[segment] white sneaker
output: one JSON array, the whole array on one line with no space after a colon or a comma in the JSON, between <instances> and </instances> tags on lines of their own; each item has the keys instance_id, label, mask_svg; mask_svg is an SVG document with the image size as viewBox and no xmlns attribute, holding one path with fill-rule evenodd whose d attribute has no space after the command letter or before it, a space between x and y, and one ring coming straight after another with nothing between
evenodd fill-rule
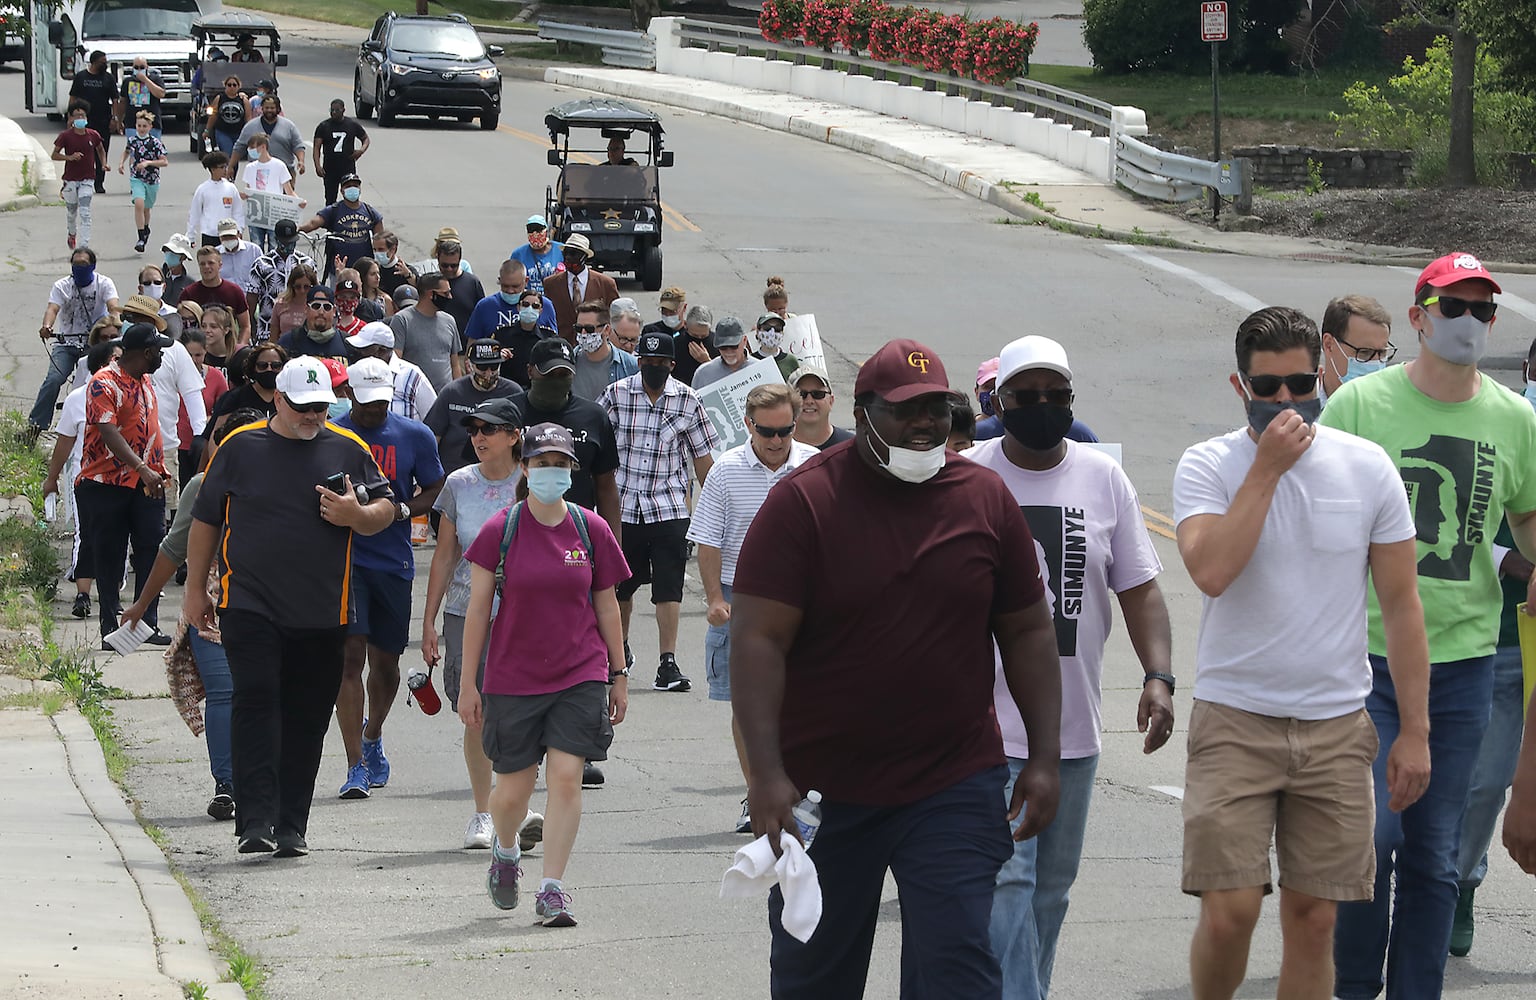
<instances>
[{"instance_id":1,"label":"white sneaker","mask_svg":"<svg viewBox=\"0 0 1536 1000\"><path fill-rule=\"evenodd\" d=\"M492 845L494 834L494 826L490 813L477 813L473 814L466 827L463 845L464 849L489 849Z\"/></svg>"},{"instance_id":2,"label":"white sneaker","mask_svg":"<svg viewBox=\"0 0 1536 1000\"><path fill-rule=\"evenodd\" d=\"M529 810L519 830L518 839L519 851L530 851L543 840L544 815Z\"/></svg>"}]
</instances>

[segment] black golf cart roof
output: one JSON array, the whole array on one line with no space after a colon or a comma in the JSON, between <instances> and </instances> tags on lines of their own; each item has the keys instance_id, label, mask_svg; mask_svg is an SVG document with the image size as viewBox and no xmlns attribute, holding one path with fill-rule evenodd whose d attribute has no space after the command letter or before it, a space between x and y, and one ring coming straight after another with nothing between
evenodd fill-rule
<instances>
[{"instance_id":1,"label":"black golf cart roof","mask_svg":"<svg viewBox=\"0 0 1536 1000\"><path fill-rule=\"evenodd\" d=\"M550 109L545 118L545 124L552 136L567 134L571 128L616 128L637 130L661 135L664 131L658 115L627 103L609 98L588 98L565 103Z\"/></svg>"},{"instance_id":2,"label":"black golf cart roof","mask_svg":"<svg viewBox=\"0 0 1536 1000\"><path fill-rule=\"evenodd\" d=\"M266 18L243 12L227 11L220 13L201 16L193 22L193 31L197 32L227 34L238 34L242 32L278 34L273 22Z\"/></svg>"}]
</instances>

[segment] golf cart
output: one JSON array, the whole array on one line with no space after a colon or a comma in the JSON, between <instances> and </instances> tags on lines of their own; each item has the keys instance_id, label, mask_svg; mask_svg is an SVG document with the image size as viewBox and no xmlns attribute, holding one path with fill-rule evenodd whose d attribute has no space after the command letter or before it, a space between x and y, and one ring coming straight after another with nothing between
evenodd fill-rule
<instances>
[{"instance_id":1,"label":"golf cart","mask_svg":"<svg viewBox=\"0 0 1536 1000\"><path fill-rule=\"evenodd\" d=\"M223 81L232 75L241 80L240 92L248 97L255 94L260 80L277 80L277 67L288 65L288 55L280 52L281 44L278 29L266 18L242 12L228 11L199 17L192 25L192 38L197 47L191 63L195 68L192 82L191 151L199 155L211 151L212 147L203 137L210 106L217 102L223 90ZM247 34L254 38L254 49L262 61L231 61L241 38Z\"/></svg>"},{"instance_id":2,"label":"golf cart","mask_svg":"<svg viewBox=\"0 0 1536 1000\"><path fill-rule=\"evenodd\" d=\"M554 147L548 151L548 163L561 169L555 184L547 190L547 217L554 239L563 241L575 232L588 237L594 254L592 263L602 271L632 273L648 292L662 288L662 205L659 194L659 168L673 165L673 153L663 150L664 129L657 115L621 101L605 98L588 98L552 107L544 119ZM618 162L611 162L609 150L614 139L624 142L625 148L615 154Z\"/></svg>"}]
</instances>

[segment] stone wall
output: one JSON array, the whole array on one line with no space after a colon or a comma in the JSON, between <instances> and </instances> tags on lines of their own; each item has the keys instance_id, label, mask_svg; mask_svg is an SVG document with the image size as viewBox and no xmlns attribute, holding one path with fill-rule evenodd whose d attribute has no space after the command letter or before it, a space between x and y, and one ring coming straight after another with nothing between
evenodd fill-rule
<instances>
[{"instance_id":1,"label":"stone wall","mask_svg":"<svg viewBox=\"0 0 1536 1000\"><path fill-rule=\"evenodd\" d=\"M1250 159L1253 163L1253 181L1256 186L1274 189L1300 189L1306 187L1310 178L1309 161L1316 164L1324 184L1331 188L1390 188L1407 186L1414 156L1410 151L1354 148L1326 149L1285 145L1261 145L1252 147L1236 147L1227 151L1227 155Z\"/></svg>"}]
</instances>

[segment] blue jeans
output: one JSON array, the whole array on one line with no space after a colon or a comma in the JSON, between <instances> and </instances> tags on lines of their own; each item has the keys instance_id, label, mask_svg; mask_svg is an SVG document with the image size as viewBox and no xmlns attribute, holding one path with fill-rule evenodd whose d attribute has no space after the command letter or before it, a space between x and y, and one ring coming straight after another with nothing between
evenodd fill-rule
<instances>
[{"instance_id":1,"label":"blue jeans","mask_svg":"<svg viewBox=\"0 0 1536 1000\"><path fill-rule=\"evenodd\" d=\"M1432 777L1425 795L1400 814L1389 810L1385 761L1401 727L1393 684L1384 657L1371 655L1374 683L1366 705L1379 734L1380 750L1372 770L1375 787L1377 872L1373 900L1339 904L1334 946L1336 973L1335 995L1343 1000L1371 1000L1385 988L1388 1000L1428 1000L1441 996L1453 915L1458 896L1456 859L1461 818L1492 703L1493 656L1432 664L1429 700ZM1396 897L1391 895L1396 874Z\"/></svg>"},{"instance_id":2,"label":"blue jeans","mask_svg":"<svg viewBox=\"0 0 1536 1000\"><path fill-rule=\"evenodd\" d=\"M1488 868L1488 850L1515 771L1523 730L1525 710L1522 655L1519 646L1498 648L1494 654L1492 712L1483 736L1461 824L1457 867L1461 886L1475 888L1483 882Z\"/></svg>"},{"instance_id":3,"label":"blue jeans","mask_svg":"<svg viewBox=\"0 0 1536 1000\"><path fill-rule=\"evenodd\" d=\"M28 418L29 425L41 429L47 429L53 425L55 408L57 404L60 390L69 380L87 349L82 341L76 344L55 340L49 348L49 365Z\"/></svg>"},{"instance_id":4,"label":"blue jeans","mask_svg":"<svg viewBox=\"0 0 1536 1000\"><path fill-rule=\"evenodd\" d=\"M992 948L1002 965L1003 995L1011 1000L1043 1000L1048 995L1057 942L1069 903L1069 891L1078 873L1098 758L1093 757L1060 760L1061 797L1055 819L1042 833L1029 840L1015 843L1012 856L999 871L993 897L990 933ZM1027 760L1009 757L1009 779L1004 791L1004 802L1009 802L1014 786Z\"/></svg>"},{"instance_id":5,"label":"blue jeans","mask_svg":"<svg viewBox=\"0 0 1536 1000\"><path fill-rule=\"evenodd\" d=\"M708 699L729 702L731 698L729 665L730 647L730 622L723 626L708 626L704 642L705 650L705 670L708 687ZM732 599L732 586L722 584L723 599L729 604Z\"/></svg>"},{"instance_id":6,"label":"blue jeans","mask_svg":"<svg viewBox=\"0 0 1536 1000\"><path fill-rule=\"evenodd\" d=\"M233 683L224 646L203 639L195 628L189 628L189 642L206 694L204 711L205 733L211 773L217 784L233 786L233 769L230 738L233 692Z\"/></svg>"},{"instance_id":7,"label":"blue jeans","mask_svg":"<svg viewBox=\"0 0 1536 1000\"><path fill-rule=\"evenodd\" d=\"M997 870L1011 854L1011 839L997 790L1006 778L1003 766L991 767L919 801L900 806L881 807L822 801L823 821L809 854L816 865L823 896L823 914L815 932L805 944L787 934L780 923L784 900L778 886L769 891L771 988L773 1000L841 1000L863 996L887 869L896 877L901 915L901 998L963 997L967 1000L1002 1000L999 968L986 938Z\"/></svg>"}]
</instances>

